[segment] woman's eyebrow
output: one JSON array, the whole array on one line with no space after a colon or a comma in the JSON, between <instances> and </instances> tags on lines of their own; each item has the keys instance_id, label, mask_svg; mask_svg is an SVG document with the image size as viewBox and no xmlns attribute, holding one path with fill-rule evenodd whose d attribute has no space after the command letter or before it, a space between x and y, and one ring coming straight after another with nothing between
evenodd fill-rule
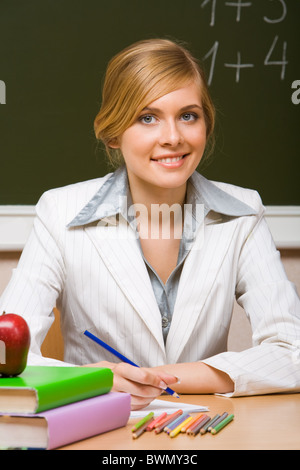
<instances>
[{"instance_id":1,"label":"woman's eyebrow","mask_svg":"<svg viewBox=\"0 0 300 470\"><path fill-rule=\"evenodd\" d=\"M180 109L179 111L181 112L192 109L197 108L201 110L203 109L202 106L201 106L197 104L190 104L192 105L187 105L181 108ZM159 113L164 111L162 109L149 106L148 106L144 108L143 108L142 112L146 112L144 111L150 112Z\"/></svg>"},{"instance_id":2,"label":"woman's eyebrow","mask_svg":"<svg viewBox=\"0 0 300 470\"><path fill-rule=\"evenodd\" d=\"M190 105L185 106L179 111L185 111L190 109L197 108L201 110L203 109L202 106L201 106L197 104L192 104Z\"/></svg>"}]
</instances>

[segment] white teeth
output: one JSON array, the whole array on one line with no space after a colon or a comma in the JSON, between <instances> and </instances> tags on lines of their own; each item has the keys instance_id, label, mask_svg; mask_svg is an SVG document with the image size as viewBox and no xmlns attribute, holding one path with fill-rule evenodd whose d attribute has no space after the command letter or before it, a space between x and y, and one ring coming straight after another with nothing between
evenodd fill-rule
<instances>
[{"instance_id":1,"label":"white teeth","mask_svg":"<svg viewBox=\"0 0 300 470\"><path fill-rule=\"evenodd\" d=\"M159 159L157 161L164 163L171 163L176 162L182 159L184 157L182 156L178 157L170 158L171 157Z\"/></svg>"}]
</instances>

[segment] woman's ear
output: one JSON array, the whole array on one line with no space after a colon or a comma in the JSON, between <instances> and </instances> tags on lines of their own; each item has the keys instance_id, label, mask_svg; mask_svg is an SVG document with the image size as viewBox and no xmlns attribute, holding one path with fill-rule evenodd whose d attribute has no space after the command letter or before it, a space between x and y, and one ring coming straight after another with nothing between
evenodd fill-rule
<instances>
[{"instance_id":1,"label":"woman's ear","mask_svg":"<svg viewBox=\"0 0 300 470\"><path fill-rule=\"evenodd\" d=\"M108 147L111 148L116 149L120 148L119 140L117 137L115 138L110 141L109 140Z\"/></svg>"}]
</instances>

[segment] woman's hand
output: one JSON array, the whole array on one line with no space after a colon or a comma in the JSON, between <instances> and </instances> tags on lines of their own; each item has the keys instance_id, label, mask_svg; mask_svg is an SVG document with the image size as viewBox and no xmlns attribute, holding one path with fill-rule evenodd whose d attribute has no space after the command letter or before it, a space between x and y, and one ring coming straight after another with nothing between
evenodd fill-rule
<instances>
[{"instance_id":1,"label":"woman's hand","mask_svg":"<svg viewBox=\"0 0 300 470\"><path fill-rule=\"evenodd\" d=\"M134 410L144 408L156 398L161 395L168 386L177 383L178 379L176 376L167 374L163 371L156 372L150 368L139 368L123 362L117 363L118 364L104 361L94 364L90 364L85 367L106 367L111 369L114 375L112 391L131 393L131 409Z\"/></svg>"},{"instance_id":2,"label":"woman's hand","mask_svg":"<svg viewBox=\"0 0 300 470\"><path fill-rule=\"evenodd\" d=\"M130 393L132 398L132 410L140 409L148 405L151 401L159 396L167 386L171 386L179 383L178 375L180 378L180 385L176 385L174 389L177 393L192 394L230 393L234 391L234 383L230 377L224 372L201 362L171 364L159 366L151 368L138 368L122 362L117 364L104 361L98 363L88 365L95 367L108 367L114 372L114 381L112 390L117 391Z\"/></svg>"}]
</instances>

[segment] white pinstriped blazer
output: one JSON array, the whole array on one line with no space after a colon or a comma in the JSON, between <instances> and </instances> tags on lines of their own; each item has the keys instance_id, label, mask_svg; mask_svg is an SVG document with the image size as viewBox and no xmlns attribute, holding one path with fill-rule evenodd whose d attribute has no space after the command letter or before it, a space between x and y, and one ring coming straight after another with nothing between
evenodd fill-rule
<instances>
[{"instance_id":1,"label":"white pinstriped blazer","mask_svg":"<svg viewBox=\"0 0 300 470\"><path fill-rule=\"evenodd\" d=\"M41 357L40 347L53 320L53 308L56 304L61 313L61 324L65 346L65 361L59 365L74 364L78 365L106 360L113 361L113 357L82 334L87 329L141 366L152 366L179 362L202 361L229 374L236 385L232 396L260 394L288 391L300 391L300 303L294 285L288 281L263 215L264 211L259 195L254 191L222 183L214 183L196 175L200 189L199 199L207 207L212 195L216 196L197 235L195 245L186 258L181 275L170 330L165 345L162 333L161 316L145 264L134 236L128 237L131 231L123 217L111 225L108 211L105 223L99 224L98 209L94 199L111 175L101 178L48 191L41 198L36 208L36 217L33 230L10 282L0 300L0 310L22 314L31 328L32 342L28 364L55 364L55 361ZM249 318L253 331L253 347L241 352L226 352L228 333L235 296ZM108 236L109 230L114 230L114 236ZM95 210L91 212L91 201Z\"/></svg>"}]
</instances>

